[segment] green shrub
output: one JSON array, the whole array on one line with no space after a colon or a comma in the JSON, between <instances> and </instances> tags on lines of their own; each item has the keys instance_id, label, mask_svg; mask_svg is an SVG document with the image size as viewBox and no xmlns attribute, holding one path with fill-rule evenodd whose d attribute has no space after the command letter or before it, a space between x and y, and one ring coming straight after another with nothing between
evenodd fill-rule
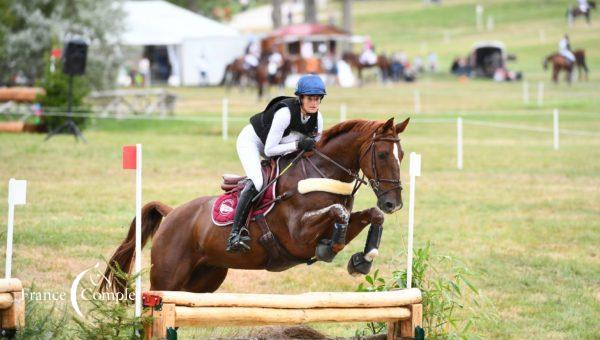
<instances>
[{"instance_id":1,"label":"green shrub","mask_svg":"<svg viewBox=\"0 0 600 340\"><path fill-rule=\"evenodd\" d=\"M78 301L85 318L80 318L73 315L70 305L66 304L59 309L54 304L49 307L42 305L38 300L26 300L25 327L15 334L17 339L129 339L141 339L143 327L151 322L151 317L144 316L135 318L133 304L128 300L110 300L94 299L89 295L97 289L84 283L88 281L81 281L80 285L86 295L85 301ZM126 273L115 268L116 276L121 278L129 291L134 291L133 284L138 276ZM36 292L35 286L30 286L29 291Z\"/></svg>"},{"instance_id":2,"label":"green shrub","mask_svg":"<svg viewBox=\"0 0 600 340\"><path fill-rule=\"evenodd\" d=\"M423 298L423 326L426 338L431 339L451 339L476 337L472 329L477 320L484 318L494 318L493 313L485 311L481 307L481 302L483 298L471 281L475 274L459 263L459 261L449 256L432 256L430 242L427 242L426 246L415 250L413 261L413 269L412 286L421 290ZM365 275L365 282L359 284L357 290L362 292L385 291L406 288L406 282L407 274L406 269L394 270L390 278L381 277L378 269L371 275ZM357 331L357 335L375 334L384 333L387 329L386 323L381 322L375 323L367 323L366 329Z\"/></svg>"},{"instance_id":3,"label":"green shrub","mask_svg":"<svg viewBox=\"0 0 600 340\"><path fill-rule=\"evenodd\" d=\"M54 304L49 307L44 306L37 300L27 300L25 304L25 324L23 328L15 334L15 339L68 339L72 338L68 333L68 327L65 327L69 319L66 305L60 309ZM29 288L25 288L26 291L36 292L35 285L32 284Z\"/></svg>"},{"instance_id":4,"label":"green shrub","mask_svg":"<svg viewBox=\"0 0 600 340\"><path fill-rule=\"evenodd\" d=\"M69 76L62 72L62 67L58 59L53 73L48 62L43 78L37 85L45 89L46 94L39 97L39 102L41 103L43 110L49 113L66 113L68 109L68 92ZM83 76L73 76L73 100L72 102L73 112L78 114L91 112L89 107L84 105L84 99L90 91L90 87ZM48 130L54 129L67 121L67 117L63 116L48 116L44 115L42 122ZM82 131L88 118L82 117L72 117L75 123Z\"/></svg>"},{"instance_id":5,"label":"green shrub","mask_svg":"<svg viewBox=\"0 0 600 340\"><path fill-rule=\"evenodd\" d=\"M135 317L132 301L127 299L121 300L109 300L95 299L91 296L87 296L86 302L88 305L85 312L85 319L74 317L73 319L76 325L74 329L74 333L77 338L84 339L140 339L145 324L151 323L151 317L144 316L140 317ZM111 266L116 277L120 278L129 292L135 292L134 284L136 279L141 273L135 275L126 273L119 268ZM87 289L88 295L95 291L95 289ZM86 285L82 285L85 290Z\"/></svg>"}]
</instances>

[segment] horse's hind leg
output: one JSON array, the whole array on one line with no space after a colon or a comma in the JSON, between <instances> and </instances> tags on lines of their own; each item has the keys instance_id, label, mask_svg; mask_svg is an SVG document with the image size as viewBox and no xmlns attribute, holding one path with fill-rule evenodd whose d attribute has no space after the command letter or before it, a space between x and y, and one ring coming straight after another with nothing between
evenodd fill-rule
<instances>
[{"instance_id":1,"label":"horse's hind leg","mask_svg":"<svg viewBox=\"0 0 600 340\"><path fill-rule=\"evenodd\" d=\"M184 285L183 290L190 292L204 293L216 291L221 285L225 279L228 271L227 268L214 267L203 265L196 267Z\"/></svg>"}]
</instances>

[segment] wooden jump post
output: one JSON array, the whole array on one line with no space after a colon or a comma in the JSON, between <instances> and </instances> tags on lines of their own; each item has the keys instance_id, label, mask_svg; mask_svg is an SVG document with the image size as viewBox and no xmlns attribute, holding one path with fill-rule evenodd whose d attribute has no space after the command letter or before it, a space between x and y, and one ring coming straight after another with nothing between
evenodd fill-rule
<instances>
[{"instance_id":1,"label":"wooden jump post","mask_svg":"<svg viewBox=\"0 0 600 340\"><path fill-rule=\"evenodd\" d=\"M13 278L8 279L0 279L0 335L5 336L13 336L16 331L24 326L25 322L25 303L22 284L20 280Z\"/></svg>"},{"instance_id":2,"label":"wooden jump post","mask_svg":"<svg viewBox=\"0 0 600 340\"><path fill-rule=\"evenodd\" d=\"M176 327L190 326L201 327L228 326L250 326L284 324L296 324L326 322L362 322L383 321L388 323L388 339L398 339L402 337L414 337L416 326L422 326L422 297L419 289L414 288L382 292L315 292L293 295L262 294L208 293L195 293L168 291L155 291L145 292L143 296L144 307L148 307L145 315L154 317L152 323L144 328L145 339L168 339L175 334Z\"/></svg>"}]
</instances>

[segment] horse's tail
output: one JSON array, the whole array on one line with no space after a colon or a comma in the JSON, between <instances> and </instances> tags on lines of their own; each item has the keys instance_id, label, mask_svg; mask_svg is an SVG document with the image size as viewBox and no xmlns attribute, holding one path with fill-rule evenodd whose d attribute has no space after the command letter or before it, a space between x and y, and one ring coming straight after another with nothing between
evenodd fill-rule
<instances>
[{"instance_id":1,"label":"horse's tail","mask_svg":"<svg viewBox=\"0 0 600 340\"><path fill-rule=\"evenodd\" d=\"M103 279L98 291L105 292L125 293L126 283L123 277L120 277L114 273L116 268L126 273L130 273L135 254L135 234L136 219L134 218L130 225L129 231L125 239L117 249L108 262L108 266L104 274L105 279ZM163 217L167 216L173 209L170 207L158 201L153 201L143 206L141 215L142 221L141 225L142 237L142 249L150 236L152 237L160 224Z\"/></svg>"}]
</instances>

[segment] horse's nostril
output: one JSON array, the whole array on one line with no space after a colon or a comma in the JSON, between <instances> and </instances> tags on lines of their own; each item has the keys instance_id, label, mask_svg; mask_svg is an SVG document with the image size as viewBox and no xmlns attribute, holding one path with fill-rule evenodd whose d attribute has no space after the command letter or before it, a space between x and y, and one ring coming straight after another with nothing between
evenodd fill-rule
<instances>
[{"instance_id":1,"label":"horse's nostril","mask_svg":"<svg viewBox=\"0 0 600 340\"><path fill-rule=\"evenodd\" d=\"M384 204L386 208L391 209L395 208L394 207L394 204L392 202L388 201L389 202L385 202L385 204Z\"/></svg>"}]
</instances>

